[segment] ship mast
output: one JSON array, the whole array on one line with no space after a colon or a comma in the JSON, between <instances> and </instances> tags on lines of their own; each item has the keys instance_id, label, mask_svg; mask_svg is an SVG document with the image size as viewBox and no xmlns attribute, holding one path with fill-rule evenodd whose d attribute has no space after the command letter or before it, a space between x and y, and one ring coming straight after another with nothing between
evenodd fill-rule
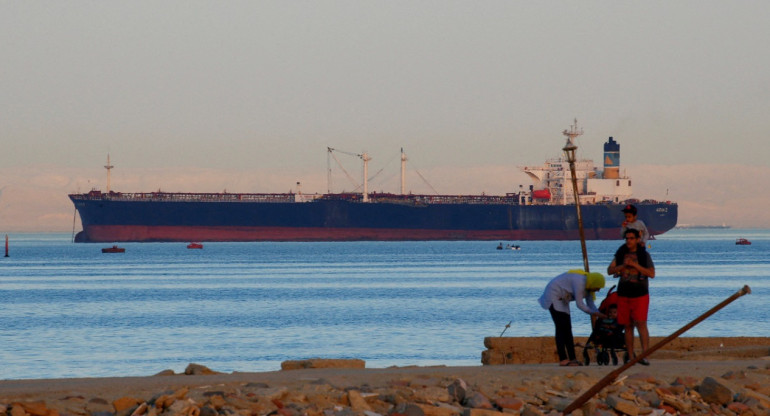
<instances>
[{"instance_id":1,"label":"ship mast","mask_svg":"<svg viewBox=\"0 0 770 416\"><path fill-rule=\"evenodd\" d=\"M371 159L366 152L359 154L348 152L333 148L327 147L327 188L328 186L327 192L331 194L331 175L330 158L334 158L335 162L339 165L351 181L355 182L352 178L342 166L332 152L339 152L360 158L363 162L363 191L362 196L363 202L368 202L368 163Z\"/></svg>"},{"instance_id":2,"label":"ship mast","mask_svg":"<svg viewBox=\"0 0 770 416\"><path fill-rule=\"evenodd\" d=\"M365 151L360 156L363 161L363 202L369 202L368 193L368 163L371 159Z\"/></svg>"},{"instance_id":3,"label":"ship mast","mask_svg":"<svg viewBox=\"0 0 770 416\"><path fill-rule=\"evenodd\" d=\"M578 204L579 202L576 173L574 162L576 161L575 152L577 146L575 143L575 139L583 134L583 130L577 127L577 120L574 118L574 124L570 128L563 131L563 135L567 137L567 140L565 146L562 150L566 153L568 160L571 165L571 174L572 178L575 203ZM568 154L571 149L572 155ZM562 203L566 203L565 199Z\"/></svg>"},{"instance_id":4,"label":"ship mast","mask_svg":"<svg viewBox=\"0 0 770 416\"><path fill-rule=\"evenodd\" d=\"M104 167L107 171L107 185L106 190L108 194L110 191L111 173L111 169L115 168L114 167L114 166L110 164L110 156L108 152L107 159L107 163Z\"/></svg>"},{"instance_id":5,"label":"ship mast","mask_svg":"<svg viewBox=\"0 0 770 416\"><path fill-rule=\"evenodd\" d=\"M407 158L403 150L403 148L401 148L401 181L400 194L403 195L405 194L405 169Z\"/></svg>"}]
</instances>

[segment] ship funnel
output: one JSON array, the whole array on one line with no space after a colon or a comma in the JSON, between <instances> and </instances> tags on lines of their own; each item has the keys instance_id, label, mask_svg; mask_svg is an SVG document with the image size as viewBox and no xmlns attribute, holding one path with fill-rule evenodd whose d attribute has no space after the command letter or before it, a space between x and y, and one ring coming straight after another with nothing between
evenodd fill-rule
<instances>
[{"instance_id":1,"label":"ship funnel","mask_svg":"<svg viewBox=\"0 0 770 416\"><path fill-rule=\"evenodd\" d=\"M604 168L603 179L619 179L620 145L610 136L608 140L604 145Z\"/></svg>"}]
</instances>

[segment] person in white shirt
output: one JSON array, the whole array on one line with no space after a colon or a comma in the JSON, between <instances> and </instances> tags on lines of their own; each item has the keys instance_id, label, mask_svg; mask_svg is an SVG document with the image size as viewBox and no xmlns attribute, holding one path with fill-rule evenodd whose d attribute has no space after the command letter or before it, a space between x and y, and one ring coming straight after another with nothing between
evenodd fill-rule
<instances>
[{"instance_id":1,"label":"person in white shirt","mask_svg":"<svg viewBox=\"0 0 770 416\"><path fill-rule=\"evenodd\" d=\"M581 270L571 270L552 279L545 288L544 292L538 301L543 309L549 310L555 326L555 338L557 350L561 366L577 366L582 364L576 359L574 341L572 331L569 303L574 300L578 308L588 314L600 318L607 317L599 311L594 302L595 292L606 286L604 276L600 273L586 273Z\"/></svg>"}]
</instances>

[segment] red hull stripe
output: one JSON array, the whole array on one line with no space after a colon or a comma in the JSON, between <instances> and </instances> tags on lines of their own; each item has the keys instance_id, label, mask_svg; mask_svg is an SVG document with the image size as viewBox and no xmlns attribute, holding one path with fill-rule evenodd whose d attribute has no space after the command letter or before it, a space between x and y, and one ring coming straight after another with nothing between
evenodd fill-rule
<instances>
[{"instance_id":1,"label":"red hull stripe","mask_svg":"<svg viewBox=\"0 0 770 416\"><path fill-rule=\"evenodd\" d=\"M388 241L459 240L572 240L579 239L578 231L550 230L451 230L405 229L339 228L259 227L191 227L169 226L88 226L84 232L87 242L147 241L177 241L181 242L198 241L351 241L374 240ZM620 239L620 228L615 229L586 230L586 239Z\"/></svg>"}]
</instances>

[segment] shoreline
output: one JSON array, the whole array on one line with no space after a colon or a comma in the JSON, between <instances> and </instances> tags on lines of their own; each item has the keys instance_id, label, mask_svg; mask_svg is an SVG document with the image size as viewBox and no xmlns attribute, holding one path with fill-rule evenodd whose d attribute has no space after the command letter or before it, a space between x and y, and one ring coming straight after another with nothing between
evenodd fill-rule
<instances>
[{"instance_id":1,"label":"shoreline","mask_svg":"<svg viewBox=\"0 0 770 416\"><path fill-rule=\"evenodd\" d=\"M543 364L516 364L467 367L317 368L267 372L196 375L159 375L139 377L15 380L0 380L0 409L10 415L23 414L35 416L110 414L121 416L157 415L168 411L189 416L211 416L233 412L241 414L290 416L359 415L372 416L398 413L421 416L448 416L553 415L617 367L592 365L580 367L560 367L555 363ZM618 377L615 383L605 388L585 405L592 409L615 409L620 413L588 413L608 415L621 414L649 414L660 409L707 409L714 406L727 408L745 406L760 415L770 413L770 356L752 359L694 361L690 360L654 360L650 366L634 366ZM729 403L714 403L715 399L702 393L709 378L731 391Z\"/></svg>"}]
</instances>

